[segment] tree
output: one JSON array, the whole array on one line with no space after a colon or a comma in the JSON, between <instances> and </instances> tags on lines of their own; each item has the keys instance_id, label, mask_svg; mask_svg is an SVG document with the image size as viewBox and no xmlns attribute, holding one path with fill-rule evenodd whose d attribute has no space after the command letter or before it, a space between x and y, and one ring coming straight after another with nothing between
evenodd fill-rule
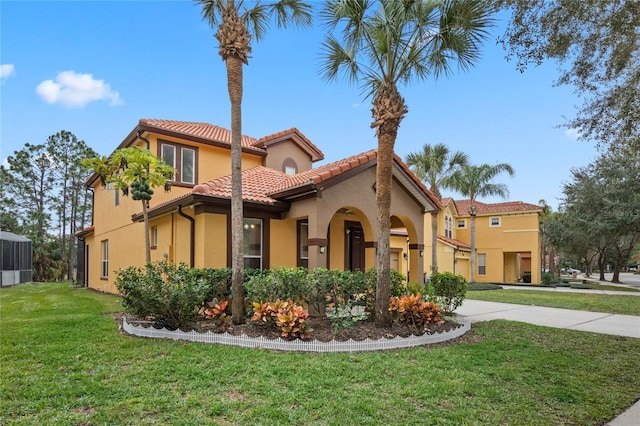
<instances>
[{"instance_id":1,"label":"tree","mask_svg":"<svg viewBox=\"0 0 640 426\"><path fill-rule=\"evenodd\" d=\"M53 171L52 178L58 194L52 198L51 208L58 213L59 234L62 257L65 263L65 271L68 278L72 278L76 258L75 254L76 240L74 235L79 223L82 225L90 209L85 199L87 192L83 182L90 176L81 163L83 159L96 156L95 151L88 147L84 141L80 140L71 132L63 130L48 137L46 148L47 154L51 161Z\"/></svg>"},{"instance_id":2,"label":"tree","mask_svg":"<svg viewBox=\"0 0 640 426\"><path fill-rule=\"evenodd\" d=\"M446 145L440 143L433 146L425 144L421 152L409 153L406 157L406 164L411 167L418 177L428 185L431 192L442 202L442 195L439 188L449 188L449 181L454 172L460 167L468 164L468 155L460 151L457 151L452 153ZM432 240L432 274L438 273L437 254L437 219L438 211L431 212Z\"/></svg>"},{"instance_id":3,"label":"tree","mask_svg":"<svg viewBox=\"0 0 640 426\"><path fill-rule=\"evenodd\" d=\"M518 58L517 67L522 71L530 64L539 64L548 59L556 60L561 68L557 84L566 84L574 86L578 94L585 97L583 105L579 108L575 117L566 123L566 127L578 129L583 140L596 140L601 147L629 147L637 153L640 149L640 104L636 101L640 96L640 3L636 0L496 0L496 5L512 10L512 16L501 42L509 49L509 56Z\"/></svg>"},{"instance_id":4,"label":"tree","mask_svg":"<svg viewBox=\"0 0 640 426\"><path fill-rule=\"evenodd\" d=\"M601 261L605 254L614 262L614 273L611 282L619 282L619 273L629 259L640 239L640 154L627 149L603 154L592 165L572 170L572 181L564 185L564 206L566 213L578 223L582 232L579 238L583 241L595 241L592 245L599 253L599 264L601 271L601 279L604 279ZM600 252L601 246L605 250Z\"/></svg>"},{"instance_id":5,"label":"tree","mask_svg":"<svg viewBox=\"0 0 640 426\"><path fill-rule=\"evenodd\" d=\"M547 203L545 199L539 199L538 204L542 209L539 226L541 238L541 273L547 272L546 257L549 256L548 272L554 274L555 268L554 261L555 263L553 246L548 239L547 224L552 216L552 207Z\"/></svg>"},{"instance_id":6,"label":"tree","mask_svg":"<svg viewBox=\"0 0 640 426\"><path fill-rule=\"evenodd\" d=\"M131 193L132 199L141 201L143 214L145 242L145 260L147 264L151 263L150 238L150 231L148 213L148 202L153 198L154 188L163 187L166 191L170 191L170 182L175 173L175 169L153 154L149 150L138 147L128 147L116 150L109 158L101 156L85 159L82 164L89 170L99 175L102 185L113 183L115 189L122 191L123 195L127 196Z\"/></svg>"},{"instance_id":7,"label":"tree","mask_svg":"<svg viewBox=\"0 0 640 426\"><path fill-rule=\"evenodd\" d=\"M497 184L492 182L496 176L504 172L508 173L510 176L514 176L514 169L508 164L504 163L500 163L495 165L483 164L478 166L474 165L468 165L455 172L451 178L451 184L454 189L464 196L469 198L469 205L468 212L471 218L470 225L471 249L471 267L470 282L475 282L475 268L476 252L475 231L477 208L475 202L478 197L497 196L504 198L508 197L508 190L505 184Z\"/></svg>"},{"instance_id":8,"label":"tree","mask_svg":"<svg viewBox=\"0 0 640 426\"><path fill-rule=\"evenodd\" d=\"M2 196L11 199L9 205L14 208L13 213L20 219L19 227L23 234L32 240L33 248L33 281L42 281L50 276L51 268L59 269L59 265L50 263L45 247L49 240L48 232L51 224L51 216L49 206L53 196L53 169L51 160L46 151L45 145L41 144L34 145L27 143L25 147L7 158L9 168L2 173L4 181L2 185L5 191Z\"/></svg>"},{"instance_id":9,"label":"tree","mask_svg":"<svg viewBox=\"0 0 640 426\"><path fill-rule=\"evenodd\" d=\"M244 285L243 270L244 266L243 245L243 211L241 154L242 122L241 108L243 91L243 65L248 63L248 59L251 52L251 37L259 40L263 37L271 20L275 16L278 27L284 27L291 23L301 26L311 26L311 6L298 0L281 0L266 4L259 1L246 3L242 0L196 0L202 7L202 15L216 31L215 37L219 43L219 53L226 65L228 90L231 107L231 161L232 190L231 207L232 278L232 320L234 324L244 323Z\"/></svg>"},{"instance_id":10,"label":"tree","mask_svg":"<svg viewBox=\"0 0 640 426\"><path fill-rule=\"evenodd\" d=\"M481 42L487 37L487 29L492 22L486 2L470 0L454 0L443 2L380 0L376 2L368 0L329 0L321 14L330 31L341 30L341 40L330 33L323 44L323 60L322 73L327 80L336 80L343 72L351 83L360 83L368 99L372 99L372 128L376 129L378 143L376 181L376 195L378 227L376 307L374 312L376 327L387 327L392 324L388 305L390 294L390 255L389 250L391 190L394 147L400 123L409 110L398 89L399 85L425 79L431 74L437 77L451 72L451 62L456 61L461 69L469 68L479 56Z\"/></svg>"}]
</instances>

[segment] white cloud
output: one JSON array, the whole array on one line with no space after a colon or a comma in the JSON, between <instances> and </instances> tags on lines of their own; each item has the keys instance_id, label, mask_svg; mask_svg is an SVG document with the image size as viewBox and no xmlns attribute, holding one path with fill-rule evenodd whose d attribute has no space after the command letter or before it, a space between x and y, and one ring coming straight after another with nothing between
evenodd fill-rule
<instances>
[{"instance_id":1,"label":"white cloud","mask_svg":"<svg viewBox=\"0 0 640 426\"><path fill-rule=\"evenodd\" d=\"M565 135L569 138L575 141L575 140L579 139L579 138L581 134L581 130L576 128L570 128L565 131Z\"/></svg>"},{"instance_id":2,"label":"white cloud","mask_svg":"<svg viewBox=\"0 0 640 426\"><path fill-rule=\"evenodd\" d=\"M90 102L102 100L110 100L111 106L124 104L118 92L112 90L109 84L102 80L98 80L94 79L92 74L81 74L70 70L58 73L56 81L48 80L41 82L36 89L36 93L46 102L51 104L58 103L68 107L83 107Z\"/></svg>"},{"instance_id":3,"label":"white cloud","mask_svg":"<svg viewBox=\"0 0 640 426\"><path fill-rule=\"evenodd\" d=\"M0 66L0 79L4 82L5 79L11 77L15 75L15 68L13 64L3 64L1 65Z\"/></svg>"}]
</instances>

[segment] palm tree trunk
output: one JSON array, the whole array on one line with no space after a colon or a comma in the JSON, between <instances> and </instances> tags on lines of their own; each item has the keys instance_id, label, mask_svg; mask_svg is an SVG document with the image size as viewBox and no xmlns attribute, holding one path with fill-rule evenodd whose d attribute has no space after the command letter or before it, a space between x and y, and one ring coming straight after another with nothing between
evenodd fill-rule
<instances>
[{"instance_id":1,"label":"palm tree trunk","mask_svg":"<svg viewBox=\"0 0 640 426\"><path fill-rule=\"evenodd\" d=\"M151 264L150 245L150 230L148 214L147 207L147 201L142 199L143 218L144 224L145 246L145 256L146 264Z\"/></svg>"},{"instance_id":2,"label":"palm tree trunk","mask_svg":"<svg viewBox=\"0 0 640 426\"><path fill-rule=\"evenodd\" d=\"M231 201L231 233L232 255L232 322L237 325L244 323L244 283L243 270L244 266L243 247L243 208L242 185L242 159L241 142L242 132L241 109L243 90L243 62L235 56L229 56L226 60L228 88L231 105L231 130L232 134L231 155L232 196Z\"/></svg>"},{"instance_id":3,"label":"palm tree trunk","mask_svg":"<svg viewBox=\"0 0 640 426\"><path fill-rule=\"evenodd\" d=\"M431 220L432 242L432 274L436 274L438 272L437 255L437 223L438 211L431 212ZM455 253L454 255L454 263L455 261Z\"/></svg>"},{"instance_id":4,"label":"palm tree trunk","mask_svg":"<svg viewBox=\"0 0 640 426\"><path fill-rule=\"evenodd\" d=\"M391 295L390 270L390 215L393 157L393 149L397 133L397 125L393 126L395 119L382 125L379 130L376 181L376 198L378 213L378 225L379 229L378 238L377 263L377 282L375 316L375 326L380 327L390 327L393 322L388 308Z\"/></svg>"},{"instance_id":5,"label":"palm tree trunk","mask_svg":"<svg viewBox=\"0 0 640 426\"><path fill-rule=\"evenodd\" d=\"M471 250L470 269L471 267L470 276L470 282L473 283L475 282L475 276L476 254L476 241L475 237L476 225L476 215L471 213L470 226L471 246Z\"/></svg>"}]
</instances>

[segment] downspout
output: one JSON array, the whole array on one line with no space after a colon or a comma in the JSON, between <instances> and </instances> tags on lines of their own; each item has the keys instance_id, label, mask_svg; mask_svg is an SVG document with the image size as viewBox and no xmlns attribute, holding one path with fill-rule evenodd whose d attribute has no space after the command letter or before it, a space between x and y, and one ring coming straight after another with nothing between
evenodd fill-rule
<instances>
[{"instance_id":1,"label":"downspout","mask_svg":"<svg viewBox=\"0 0 640 426\"><path fill-rule=\"evenodd\" d=\"M142 136L143 131L142 130L138 130L137 133L137 137L142 140L146 143L146 148L149 149L150 149L150 143L148 139Z\"/></svg>"},{"instance_id":2,"label":"downspout","mask_svg":"<svg viewBox=\"0 0 640 426\"><path fill-rule=\"evenodd\" d=\"M193 268L195 263L195 253L194 249L195 237L195 219L190 216L186 214L182 211L182 206L178 204L177 212L179 215L185 218L190 221L190 267Z\"/></svg>"}]
</instances>

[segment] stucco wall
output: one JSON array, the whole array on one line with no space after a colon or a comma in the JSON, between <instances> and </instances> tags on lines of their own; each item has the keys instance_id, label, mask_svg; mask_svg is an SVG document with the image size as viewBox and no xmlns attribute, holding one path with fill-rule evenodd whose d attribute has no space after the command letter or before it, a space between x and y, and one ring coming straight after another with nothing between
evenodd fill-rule
<instances>
[{"instance_id":1,"label":"stucco wall","mask_svg":"<svg viewBox=\"0 0 640 426\"><path fill-rule=\"evenodd\" d=\"M276 170L283 171L283 162L287 157L291 158L295 161L298 168L298 173L312 169L312 161L308 154L301 149L298 145L291 141L278 142L267 147L267 152L268 154L265 160L265 166Z\"/></svg>"}]
</instances>

